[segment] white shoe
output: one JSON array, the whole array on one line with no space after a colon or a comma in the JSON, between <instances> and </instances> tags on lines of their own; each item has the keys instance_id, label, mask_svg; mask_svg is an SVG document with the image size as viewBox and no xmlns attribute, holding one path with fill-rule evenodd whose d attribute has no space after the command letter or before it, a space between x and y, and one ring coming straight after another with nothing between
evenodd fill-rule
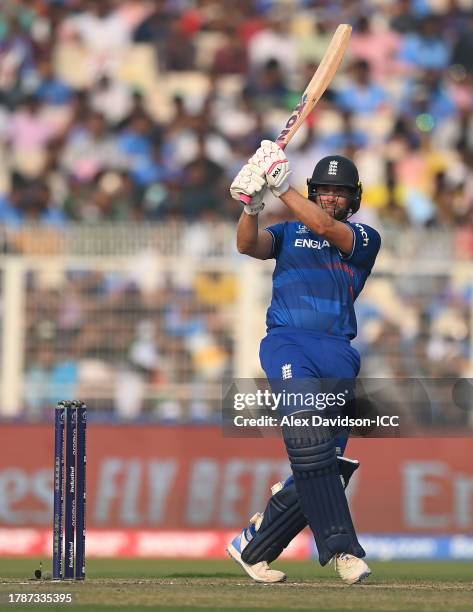
<instances>
[{"instance_id":1,"label":"white shoe","mask_svg":"<svg viewBox=\"0 0 473 612\"><path fill-rule=\"evenodd\" d=\"M247 538L248 535L254 535L261 524L263 515L258 513L251 518L249 527L244 529L238 536L233 539L226 549L228 553L244 570L251 578L257 582L268 583L274 583L281 582L286 580L286 575L282 572L270 569L268 563L264 561L251 565L244 562L240 556L249 541Z\"/></svg>"},{"instance_id":2,"label":"white shoe","mask_svg":"<svg viewBox=\"0 0 473 612\"><path fill-rule=\"evenodd\" d=\"M332 559L334 562L334 566L341 579L348 585L359 583L370 575L371 571L367 564L361 559L347 553L342 553L335 555Z\"/></svg>"}]
</instances>

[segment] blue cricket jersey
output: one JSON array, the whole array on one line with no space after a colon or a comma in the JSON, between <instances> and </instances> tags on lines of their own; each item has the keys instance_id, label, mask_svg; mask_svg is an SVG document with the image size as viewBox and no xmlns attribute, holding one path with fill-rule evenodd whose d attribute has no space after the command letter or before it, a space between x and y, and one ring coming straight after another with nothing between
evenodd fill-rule
<instances>
[{"instance_id":1,"label":"blue cricket jersey","mask_svg":"<svg viewBox=\"0 0 473 612\"><path fill-rule=\"evenodd\" d=\"M267 312L266 324L269 330L278 327L288 327L305 329L315 331L325 335L339 336L351 339L356 336L357 326L354 302L362 290L373 266L381 244L381 239L377 231L367 225L359 223L347 223L354 233L354 240L352 252L346 256L324 239L299 222L285 222L265 228L273 236L273 257L277 260L273 275L273 288L271 304Z\"/></svg>"}]
</instances>

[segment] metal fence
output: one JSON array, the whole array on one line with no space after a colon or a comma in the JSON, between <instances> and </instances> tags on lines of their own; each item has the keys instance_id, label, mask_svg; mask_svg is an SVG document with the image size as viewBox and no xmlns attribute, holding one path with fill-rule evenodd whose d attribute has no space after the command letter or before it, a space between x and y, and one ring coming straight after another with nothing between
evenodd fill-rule
<instances>
[{"instance_id":1,"label":"metal fence","mask_svg":"<svg viewBox=\"0 0 473 612\"><path fill-rule=\"evenodd\" d=\"M217 418L222 378L262 376L258 359L259 342L265 332L265 311L270 301L272 262L259 262L234 253L234 226L174 226L130 229L127 235L120 227L108 227L100 243L100 228L74 228L55 234L55 243L50 232L32 231L28 248L18 246L3 257L0 266L0 294L2 299L0 409L2 416L35 419L49 418L51 408L58 399L80 396L101 418L204 421ZM438 257L412 257L414 247L402 236L408 256L401 257L389 245L384 249L357 305L359 332L355 344L363 358L362 374L369 377L470 377L473 370L473 265L468 261L451 260L443 250L452 238L443 236Z\"/></svg>"},{"instance_id":2,"label":"metal fence","mask_svg":"<svg viewBox=\"0 0 473 612\"><path fill-rule=\"evenodd\" d=\"M29 225L17 226L0 226L0 253L7 254L81 256L124 256L137 254L147 250L162 255L175 256L188 255L194 257L230 257L236 255L235 242L235 225L227 222L216 222L212 223L192 222L140 223L107 223L87 224L69 223L63 226L51 227ZM382 257L387 260L409 266L415 260L435 262L441 265L456 259L473 260L473 231L463 227L461 232L453 229L405 228L392 227L376 223L376 227L381 230L383 242Z\"/></svg>"}]
</instances>

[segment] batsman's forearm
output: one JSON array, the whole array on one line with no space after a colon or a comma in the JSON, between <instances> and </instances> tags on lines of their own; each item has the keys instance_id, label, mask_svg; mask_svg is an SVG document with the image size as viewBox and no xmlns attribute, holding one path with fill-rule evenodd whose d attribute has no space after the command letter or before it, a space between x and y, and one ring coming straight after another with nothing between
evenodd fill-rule
<instances>
[{"instance_id":1,"label":"batsman's forearm","mask_svg":"<svg viewBox=\"0 0 473 612\"><path fill-rule=\"evenodd\" d=\"M242 211L237 228L237 248L240 253L247 253L256 246L258 239L258 215L249 215Z\"/></svg>"},{"instance_id":2,"label":"batsman's forearm","mask_svg":"<svg viewBox=\"0 0 473 612\"><path fill-rule=\"evenodd\" d=\"M322 235L334 225L334 219L320 208L297 192L294 188L290 187L291 188L279 197L289 209L294 213L295 217L304 223L308 227L317 234Z\"/></svg>"}]
</instances>

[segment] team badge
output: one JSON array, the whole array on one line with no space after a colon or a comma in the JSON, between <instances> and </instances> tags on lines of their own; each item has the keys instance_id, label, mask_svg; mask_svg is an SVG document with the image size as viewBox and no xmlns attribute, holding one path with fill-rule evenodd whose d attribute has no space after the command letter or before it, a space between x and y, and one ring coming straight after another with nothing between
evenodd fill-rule
<instances>
[{"instance_id":1,"label":"team badge","mask_svg":"<svg viewBox=\"0 0 473 612\"><path fill-rule=\"evenodd\" d=\"M338 162L337 160L333 160L329 162L328 173L328 175L335 176L337 175L338 169Z\"/></svg>"}]
</instances>

